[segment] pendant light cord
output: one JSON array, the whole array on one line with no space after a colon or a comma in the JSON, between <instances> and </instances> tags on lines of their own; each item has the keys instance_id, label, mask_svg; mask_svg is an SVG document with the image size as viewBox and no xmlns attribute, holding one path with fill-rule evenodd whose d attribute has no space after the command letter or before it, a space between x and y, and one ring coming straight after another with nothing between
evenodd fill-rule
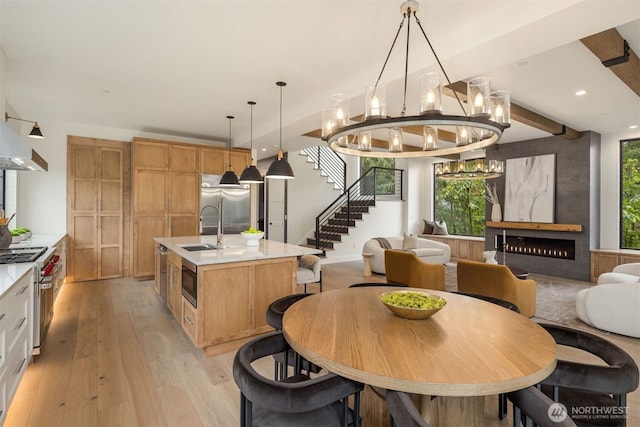
<instances>
[{"instance_id":1,"label":"pendant light cord","mask_svg":"<svg viewBox=\"0 0 640 427\"><path fill-rule=\"evenodd\" d=\"M253 106L256 105L256 102L252 101L247 102L250 106L250 148L251 160L250 165L253 165L253 123Z\"/></svg>"},{"instance_id":2,"label":"pendant light cord","mask_svg":"<svg viewBox=\"0 0 640 427\"><path fill-rule=\"evenodd\" d=\"M231 170L231 161L230 157L231 151L231 134L232 136L231 129L231 121L236 117L232 116L227 116L227 117L229 120L229 136L227 146L229 158L228 170Z\"/></svg>"},{"instance_id":3,"label":"pendant light cord","mask_svg":"<svg viewBox=\"0 0 640 427\"><path fill-rule=\"evenodd\" d=\"M286 84L285 82L280 81L275 83L280 87L280 121L279 126L280 124L279 146L278 159L281 159L283 157L282 148L282 122L283 124L282 117L283 95L283 87L287 85Z\"/></svg>"}]
</instances>

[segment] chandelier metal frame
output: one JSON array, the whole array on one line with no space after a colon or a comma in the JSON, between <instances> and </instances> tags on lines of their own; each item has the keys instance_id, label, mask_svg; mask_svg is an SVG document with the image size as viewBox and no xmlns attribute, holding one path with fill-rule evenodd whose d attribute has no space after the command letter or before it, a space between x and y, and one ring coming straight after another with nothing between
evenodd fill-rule
<instances>
[{"instance_id":1,"label":"chandelier metal frame","mask_svg":"<svg viewBox=\"0 0 640 427\"><path fill-rule=\"evenodd\" d=\"M369 157L415 158L448 156L479 149L485 148L494 144L500 140L505 129L509 127L510 123L500 123L491 119L489 114L473 115L446 115L439 111L429 111L418 115L406 116L406 107L408 72L410 28L411 16L415 19L438 64L441 72L450 86L451 82L416 14L419 6L417 1L411 0L402 3L401 10L403 17L390 49L375 84L380 84L383 73L403 26L407 21L407 33L404 80L404 98L402 110L400 117L382 116L368 117L363 121L334 128L322 137L334 151L349 155ZM474 136L472 142L457 144L453 147L404 151L393 151L389 149L378 151L372 149L361 149L356 142L357 136L361 133L382 129L405 128L411 126L429 126L433 127L444 126L463 126L469 128ZM456 91L453 92L463 112L468 114Z\"/></svg>"}]
</instances>

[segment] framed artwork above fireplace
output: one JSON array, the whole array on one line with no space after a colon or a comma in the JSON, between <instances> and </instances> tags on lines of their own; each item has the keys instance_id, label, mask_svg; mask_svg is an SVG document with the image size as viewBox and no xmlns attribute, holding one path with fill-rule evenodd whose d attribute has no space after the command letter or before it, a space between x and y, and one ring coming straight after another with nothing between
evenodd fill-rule
<instances>
[{"instance_id":1,"label":"framed artwork above fireplace","mask_svg":"<svg viewBox=\"0 0 640 427\"><path fill-rule=\"evenodd\" d=\"M555 154L506 159L504 221L554 223L555 195L555 170L556 158Z\"/></svg>"}]
</instances>

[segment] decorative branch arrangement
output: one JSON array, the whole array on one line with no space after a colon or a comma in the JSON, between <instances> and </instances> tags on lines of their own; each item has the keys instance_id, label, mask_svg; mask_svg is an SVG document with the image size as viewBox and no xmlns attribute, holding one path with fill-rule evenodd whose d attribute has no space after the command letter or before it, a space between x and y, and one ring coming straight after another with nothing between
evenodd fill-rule
<instances>
[{"instance_id":1,"label":"decorative branch arrangement","mask_svg":"<svg viewBox=\"0 0 640 427\"><path fill-rule=\"evenodd\" d=\"M486 185L485 183L487 193L486 193L485 197L487 201L493 205L499 205L500 203L498 197L496 188L496 184L494 183L492 188L488 183Z\"/></svg>"}]
</instances>

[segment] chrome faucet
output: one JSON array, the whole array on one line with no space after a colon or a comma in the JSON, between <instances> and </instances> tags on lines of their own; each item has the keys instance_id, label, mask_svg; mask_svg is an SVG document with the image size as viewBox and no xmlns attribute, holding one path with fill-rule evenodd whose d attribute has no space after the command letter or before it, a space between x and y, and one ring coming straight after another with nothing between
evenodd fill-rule
<instances>
[{"instance_id":1,"label":"chrome faucet","mask_svg":"<svg viewBox=\"0 0 640 427\"><path fill-rule=\"evenodd\" d=\"M223 231L223 198L219 198L217 206L207 205L202 208L200 212L199 223L200 223L199 228L200 234L204 233L203 232L202 219L202 215L206 208L210 208L215 209L218 215L217 230L217 246L223 246L223 240L224 236Z\"/></svg>"}]
</instances>

